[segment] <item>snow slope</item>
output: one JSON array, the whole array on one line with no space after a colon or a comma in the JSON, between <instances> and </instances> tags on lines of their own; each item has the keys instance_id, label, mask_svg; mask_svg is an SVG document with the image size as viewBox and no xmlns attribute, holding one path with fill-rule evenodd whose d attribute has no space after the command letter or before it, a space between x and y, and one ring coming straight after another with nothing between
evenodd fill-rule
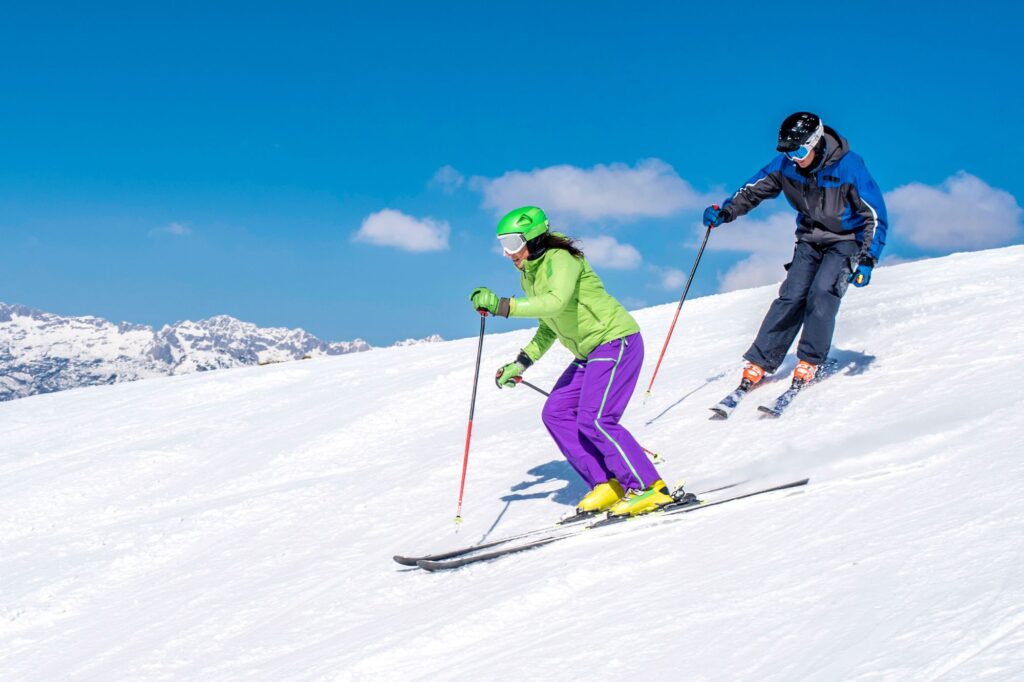
<instances>
[{"instance_id":1,"label":"snow slope","mask_svg":"<svg viewBox=\"0 0 1024 682\"><path fill-rule=\"evenodd\" d=\"M848 292L834 343L845 372L807 391L780 421L759 421L755 404L784 389L784 379L751 396L728 423L708 421L708 406L734 387L743 353L775 291L767 287L688 301L650 400L636 400L625 418L641 442L668 458L660 471L699 490L738 480L812 477L803 491L710 508L665 525L635 524L629 532L592 533L513 557L451 573L431 574L393 564L391 554L438 550L538 526L568 512L584 490L553 447L539 420L541 398L525 388L498 392L487 377L528 339L530 331L500 333L503 321L489 319L462 530L452 531L476 339L68 391L0 404L0 676L5 680L214 680L617 679L634 675L690 680L1016 680L1024 678L1024 367L1019 346L1024 336L1024 246L881 268L869 288ZM646 386L675 304L638 311L649 351L641 386ZM527 379L549 386L570 357L559 348L530 370ZM467 309L467 335L479 324Z\"/></svg>"}]
</instances>

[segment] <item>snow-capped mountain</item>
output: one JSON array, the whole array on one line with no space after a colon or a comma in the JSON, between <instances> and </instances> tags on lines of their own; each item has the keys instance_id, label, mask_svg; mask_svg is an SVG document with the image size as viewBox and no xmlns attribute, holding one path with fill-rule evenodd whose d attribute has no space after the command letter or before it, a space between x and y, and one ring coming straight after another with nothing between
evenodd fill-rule
<instances>
[{"instance_id":1,"label":"snow-capped mountain","mask_svg":"<svg viewBox=\"0 0 1024 682\"><path fill-rule=\"evenodd\" d=\"M161 358L173 365L175 373L179 373L276 362L329 355L335 355L370 350L371 346L360 338L353 341L329 342L323 341L300 328L261 328L225 315L221 315L197 322L187 321L165 326L156 333L157 345Z\"/></svg>"},{"instance_id":2,"label":"snow-capped mountain","mask_svg":"<svg viewBox=\"0 0 1024 682\"><path fill-rule=\"evenodd\" d=\"M403 347L423 344L426 343L435 343L444 341L443 337L437 334L433 334L421 339L410 338L398 341L393 344L393 347Z\"/></svg>"},{"instance_id":3,"label":"snow-capped mountain","mask_svg":"<svg viewBox=\"0 0 1024 682\"><path fill-rule=\"evenodd\" d=\"M22 306L0 303L0 401L83 386L118 383L153 377L371 350L371 346L363 340L332 342L323 341L301 329L264 328L223 315L196 322L184 321L155 330L151 327L126 323L116 324L102 318L62 316Z\"/></svg>"}]
</instances>

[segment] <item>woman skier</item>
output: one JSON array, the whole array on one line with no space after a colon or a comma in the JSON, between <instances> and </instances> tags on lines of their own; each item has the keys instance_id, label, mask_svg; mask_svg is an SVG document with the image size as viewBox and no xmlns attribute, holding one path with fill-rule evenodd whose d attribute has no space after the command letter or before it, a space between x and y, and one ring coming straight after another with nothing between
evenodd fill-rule
<instances>
[{"instance_id":1,"label":"woman skier","mask_svg":"<svg viewBox=\"0 0 1024 682\"><path fill-rule=\"evenodd\" d=\"M539 207L527 206L509 212L497 225L497 236L505 254L521 272L521 286L527 297L501 298L485 286L475 289L469 297L475 309L505 317L540 318L537 331L515 360L498 369L495 379L498 387L512 387L525 370L544 355L556 338L575 356L553 388L542 411L542 420L564 456L591 489L578 503L578 512L608 511L613 515L639 515L674 501L665 484L637 441L619 422L637 383L644 352L638 325L625 308L609 294L571 238L550 231L547 217Z\"/></svg>"}]
</instances>

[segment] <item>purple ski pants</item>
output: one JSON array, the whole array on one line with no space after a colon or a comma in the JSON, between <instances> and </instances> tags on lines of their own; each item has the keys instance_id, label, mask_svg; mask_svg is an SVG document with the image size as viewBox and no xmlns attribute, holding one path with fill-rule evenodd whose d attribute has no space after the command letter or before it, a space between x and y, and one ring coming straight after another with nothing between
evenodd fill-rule
<instances>
[{"instance_id":1,"label":"purple ski pants","mask_svg":"<svg viewBox=\"0 0 1024 682\"><path fill-rule=\"evenodd\" d=\"M542 412L543 421L564 456L591 488L614 477L626 489L643 489L653 484L660 476L635 439L619 422L635 389L644 356L643 342L640 333L635 334L600 345L592 351L585 361L575 360L563 373L552 390Z\"/></svg>"}]
</instances>

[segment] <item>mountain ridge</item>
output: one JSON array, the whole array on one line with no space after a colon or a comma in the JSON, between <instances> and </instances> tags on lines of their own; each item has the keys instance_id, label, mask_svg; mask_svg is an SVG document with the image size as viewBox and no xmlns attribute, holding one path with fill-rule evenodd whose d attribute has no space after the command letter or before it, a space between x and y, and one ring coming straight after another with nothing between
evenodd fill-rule
<instances>
[{"instance_id":1,"label":"mountain ridge","mask_svg":"<svg viewBox=\"0 0 1024 682\"><path fill-rule=\"evenodd\" d=\"M0 302L0 401L80 387L128 382L142 379L368 351L375 348L359 337L351 341L325 341L299 328L263 327L226 315L216 315L199 321L183 320L157 328L124 321L117 323L95 316L64 316L21 305ZM437 334L421 340L409 339L394 344L400 346L443 340Z\"/></svg>"}]
</instances>

